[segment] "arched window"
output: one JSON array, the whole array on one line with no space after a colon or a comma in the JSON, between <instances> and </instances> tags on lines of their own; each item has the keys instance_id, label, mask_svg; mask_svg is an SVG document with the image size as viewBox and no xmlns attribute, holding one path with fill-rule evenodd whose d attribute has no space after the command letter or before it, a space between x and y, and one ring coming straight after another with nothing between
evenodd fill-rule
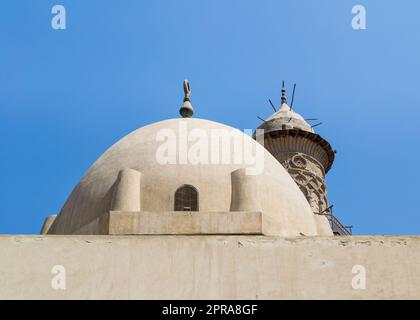
<instances>
[{"instance_id":1,"label":"arched window","mask_svg":"<svg viewBox=\"0 0 420 320\"><path fill-rule=\"evenodd\" d=\"M175 195L175 199L174 210L177 211L199 211L198 196L198 192L196 188L190 185L184 185L182 186L176 190Z\"/></svg>"}]
</instances>

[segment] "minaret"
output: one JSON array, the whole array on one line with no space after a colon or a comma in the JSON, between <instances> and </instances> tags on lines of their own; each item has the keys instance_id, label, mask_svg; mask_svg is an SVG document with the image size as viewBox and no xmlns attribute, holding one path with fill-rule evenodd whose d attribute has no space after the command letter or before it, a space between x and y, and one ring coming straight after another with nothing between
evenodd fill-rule
<instances>
[{"instance_id":1,"label":"minaret","mask_svg":"<svg viewBox=\"0 0 420 320\"><path fill-rule=\"evenodd\" d=\"M325 176L333 164L334 158L334 152L328 142L315 132L312 126L308 124L302 116L294 112L287 103L285 86L283 80L281 103L280 108L266 120L258 129L264 129L264 146L286 169L297 184L305 196L313 211L317 222L318 232L321 235L332 235L332 231L326 215L328 212L328 204L325 180ZM263 134L257 130L256 135Z\"/></svg>"}]
</instances>

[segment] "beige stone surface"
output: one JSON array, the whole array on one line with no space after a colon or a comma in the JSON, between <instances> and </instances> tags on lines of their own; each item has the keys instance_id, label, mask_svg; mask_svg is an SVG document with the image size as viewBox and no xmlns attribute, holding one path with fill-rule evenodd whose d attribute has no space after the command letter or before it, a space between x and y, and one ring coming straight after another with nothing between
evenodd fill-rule
<instances>
[{"instance_id":1,"label":"beige stone surface","mask_svg":"<svg viewBox=\"0 0 420 320\"><path fill-rule=\"evenodd\" d=\"M109 234L114 235L153 234L167 234L165 235L187 234L191 235L198 234L262 234L262 217L261 212L224 212L220 213L214 212L187 212L183 211L175 212L116 212L114 211L109 213Z\"/></svg>"},{"instance_id":2,"label":"beige stone surface","mask_svg":"<svg viewBox=\"0 0 420 320\"><path fill-rule=\"evenodd\" d=\"M0 236L0 299L45 299L221 299L385 299L420 299L420 237L310 237L288 238L257 236L62 236L47 235L43 236ZM50 282L54 276L51 272L54 265L64 265L66 273L66 290L53 290ZM352 288L352 269L357 264L366 268L366 290L356 290Z\"/></svg>"},{"instance_id":3,"label":"beige stone surface","mask_svg":"<svg viewBox=\"0 0 420 320\"><path fill-rule=\"evenodd\" d=\"M246 169L239 169L231 172L231 190L232 188L231 196L230 211L262 211L261 203L260 198L258 187L257 176L253 175L246 175Z\"/></svg>"},{"instance_id":4,"label":"beige stone surface","mask_svg":"<svg viewBox=\"0 0 420 320\"><path fill-rule=\"evenodd\" d=\"M111 210L116 211L141 211L141 189L140 191L141 183L141 173L135 170L129 169L123 169L118 173L118 177L115 183L113 190L113 194L111 204Z\"/></svg>"},{"instance_id":5,"label":"beige stone surface","mask_svg":"<svg viewBox=\"0 0 420 320\"><path fill-rule=\"evenodd\" d=\"M57 216L58 215L49 215L45 220L41 229L41 234L47 234L50 228Z\"/></svg>"}]
</instances>

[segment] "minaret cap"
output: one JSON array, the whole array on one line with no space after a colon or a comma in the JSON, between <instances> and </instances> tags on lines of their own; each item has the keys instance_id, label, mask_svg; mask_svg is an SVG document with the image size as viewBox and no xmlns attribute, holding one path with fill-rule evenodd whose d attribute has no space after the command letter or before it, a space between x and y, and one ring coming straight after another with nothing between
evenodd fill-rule
<instances>
[{"instance_id":1,"label":"minaret cap","mask_svg":"<svg viewBox=\"0 0 420 320\"><path fill-rule=\"evenodd\" d=\"M184 98L183 103L179 111L181 116L184 118L188 118L192 117L194 111L192 105L190 101L190 96L191 92L190 85L188 80L184 80L183 84L184 90Z\"/></svg>"}]
</instances>

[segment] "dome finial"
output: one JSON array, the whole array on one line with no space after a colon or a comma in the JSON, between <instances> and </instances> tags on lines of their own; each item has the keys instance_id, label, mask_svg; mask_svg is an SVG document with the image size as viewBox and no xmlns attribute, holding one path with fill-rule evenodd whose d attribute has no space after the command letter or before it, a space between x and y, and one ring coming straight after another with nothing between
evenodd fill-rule
<instances>
[{"instance_id":1,"label":"dome finial","mask_svg":"<svg viewBox=\"0 0 420 320\"><path fill-rule=\"evenodd\" d=\"M189 82L188 80L184 80L183 84L185 97L184 98L184 102L186 98L187 99L189 100L189 99L191 92Z\"/></svg>"},{"instance_id":2,"label":"dome finial","mask_svg":"<svg viewBox=\"0 0 420 320\"><path fill-rule=\"evenodd\" d=\"M282 84L282 93L281 102L282 104L286 103L287 105L286 93L285 86L285 82L283 79Z\"/></svg>"},{"instance_id":3,"label":"dome finial","mask_svg":"<svg viewBox=\"0 0 420 320\"><path fill-rule=\"evenodd\" d=\"M188 80L184 80L183 84L184 92L184 98L183 103L180 109L180 113L183 118L187 118L192 117L193 113L193 109L190 100L190 96L191 92L190 85Z\"/></svg>"}]
</instances>

